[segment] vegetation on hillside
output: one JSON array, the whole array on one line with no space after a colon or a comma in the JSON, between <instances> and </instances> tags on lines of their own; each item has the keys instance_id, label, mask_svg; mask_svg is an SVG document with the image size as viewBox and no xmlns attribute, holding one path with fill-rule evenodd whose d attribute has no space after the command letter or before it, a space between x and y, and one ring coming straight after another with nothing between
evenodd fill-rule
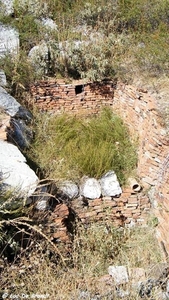
<instances>
[{"instance_id":1,"label":"vegetation on hillside","mask_svg":"<svg viewBox=\"0 0 169 300\"><path fill-rule=\"evenodd\" d=\"M11 92L21 104L26 104L31 107L30 98L28 97L29 85L36 80L51 77L59 78L64 76L67 80L83 78L84 80L97 81L107 78L111 79L120 78L127 82L131 80L137 75L143 74L151 78L169 74L168 48L169 44L168 32L169 28L169 0L91 0L87 1L77 0L35 0L14 0L14 10L12 16L4 16L3 1L0 1L0 22L11 25L19 31L20 41L20 51L15 60L9 55L0 60L0 67L5 71ZM71 249L57 245L55 249L39 227L32 225L30 218L32 211L25 209L20 215L2 214L0 221L0 269L2 269L0 295L7 291L8 296L15 295L48 294L50 299L80 299L81 292L87 293L86 299L97 296L99 284L96 280L107 273L107 267L111 264L124 265L128 267L141 267L148 268L162 260L159 248L154 237L154 228L151 227L119 230L113 228L112 224L106 220L101 224L91 224L85 228L78 225L75 230ZM37 162L46 176L58 180L65 178L78 179L84 174L98 178L111 169L115 170L121 185L125 183L126 178L137 164L136 146L131 140L127 129L120 118L108 110L102 112L100 116L87 119L82 119L65 115L52 117L47 114L40 114L34 110L34 121L35 141L27 155ZM43 40L49 49L45 67L38 74L27 55L33 46L39 45ZM57 31L50 31L42 26L41 19L51 17L57 25ZM137 291L132 292L126 299L139 299ZM102 299L110 299L111 295L105 296L105 285L100 293L104 295ZM60 251L64 253L64 259L59 255ZM153 299L160 299L155 294ZM117 294L113 294L115 300Z\"/></svg>"},{"instance_id":2,"label":"vegetation on hillside","mask_svg":"<svg viewBox=\"0 0 169 300\"><path fill-rule=\"evenodd\" d=\"M20 1L14 0L14 12L12 16L4 16L2 8L0 15L0 21L13 26L19 31L21 52L17 61L11 65L3 63L3 67L7 73L12 85L18 85L27 86L30 81L36 78L34 72L29 72L31 66L27 55L32 47L39 44L40 42L45 41L50 52L48 70L40 74L41 77L48 76L76 78L86 78L92 80L99 80L106 78L122 77L125 80L131 80L137 70L137 74L142 72L149 73L149 76L158 76L168 74L168 54L169 0L152 1L146 0L120 0L116 1L112 0L108 2L104 0L92 0L85 2L81 0L67 1L46 1L46 4L39 0L34 3L30 0L24 1ZM40 21L41 19L51 17L57 25L58 30L54 32L44 28ZM27 82L25 82L25 74L28 74Z\"/></svg>"}]
</instances>

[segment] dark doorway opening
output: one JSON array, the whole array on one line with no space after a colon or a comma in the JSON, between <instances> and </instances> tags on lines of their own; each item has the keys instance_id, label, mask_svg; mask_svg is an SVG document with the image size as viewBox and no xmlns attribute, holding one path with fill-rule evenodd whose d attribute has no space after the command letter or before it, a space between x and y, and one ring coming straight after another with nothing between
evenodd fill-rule
<instances>
[{"instance_id":1,"label":"dark doorway opening","mask_svg":"<svg viewBox=\"0 0 169 300\"><path fill-rule=\"evenodd\" d=\"M83 85L76 85L75 87L75 91L76 95L82 93L83 91Z\"/></svg>"}]
</instances>

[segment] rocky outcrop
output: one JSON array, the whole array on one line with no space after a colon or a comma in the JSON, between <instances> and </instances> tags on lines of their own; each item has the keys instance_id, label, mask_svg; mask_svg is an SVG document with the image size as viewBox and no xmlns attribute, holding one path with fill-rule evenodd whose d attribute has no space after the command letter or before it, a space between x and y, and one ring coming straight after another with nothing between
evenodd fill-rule
<instances>
[{"instance_id":1,"label":"rocky outcrop","mask_svg":"<svg viewBox=\"0 0 169 300\"><path fill-rule=\"evenodd\" d=\"M33 119L33 117L31 113L26 109L24 107L20 106L18 109L17 113L12 117L10 121L10 125L7 129L7 138L8 142L10 142L14 144L18 147L23 150L24 149L29 148L30 145L33 139L33 132L31 128L31 123Z\"/></svg>"},{"instance_id":2,"label":"rocky outcrop","mask_svg":"<svg viewBox=\"0 0 169 300\"><path fill-rule=\"evenodd\" d=\"M1 107L0 109L0 140L6 140L7 138L7 129L10 125L10 116L6 114L4 110Z\"/></svg>"},{"instance_id":3,"label":"rocky outcrop","mask_svg":"<svg viewBox=\"0 0 169 300\"><path fill-rule=\"evenodd\" d=\"M2 70L0 70L0 85L1 87L5 87L7 84L5 72Z\"/></svg>"}]
</instances>

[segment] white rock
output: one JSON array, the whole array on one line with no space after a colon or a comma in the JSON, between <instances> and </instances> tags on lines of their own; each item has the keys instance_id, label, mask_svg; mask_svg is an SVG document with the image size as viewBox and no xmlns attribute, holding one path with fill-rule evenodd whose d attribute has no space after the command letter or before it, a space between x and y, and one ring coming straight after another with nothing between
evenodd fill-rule
<instances>
[{"instance_id":1,"label":"white rock","mask_svg":"<svg viewBox=\"0 0 169 300\"><path fill-rule=\"evenodd\" d=\"M7 190L8 190L16 194L16 193L20 196L26 198L32 195L34 192L38 184L38 178L32 169L26 164L26 160L25 158L16 146L12 145L5 141L0 140L0 170L1 188Z\"/></svg>"},{"instance_id":2,"label":"white rock","mask_svg":"<svg viewBox=\"0 0 169 300\"><path fill-rule=\"evenodd\" d=\"M117 179L117 177L114 171L110 171L105 174L105 175L101 177L100 181L99 181L101 186L101 190L102 196L117 196L121 194L122 192L120 185Z\"/></svg>"},{"instance_id":3,"label":"white rock","mask_svg":"<svg viewBox=\"0 0 169 300\"><path fill-rule=\"evenodd\" d=\"M6 55L10 53L10 54L14 55L18 54L19 50L19 34L14 28L0 24L0 57L4 57Z\"/></svg>"},{"instance_id":4,"label":"white rock","mask_svg":"<svg viewBox=\"0 0 169 300\"><path fill-rule=\"evenodd\" d=\"M62 182L62 183L58 185L59 190L62 192L71 199L73 199L78 196L79 192L79 190L77 184L73 183L75 182L69 181L66 181Z\"/></svg>"},{"instance_id":5,"label":"white rock","mask_svg":"<svg viewBox=\"0 0 169 300\"><path fill-rule=\"evenodd\" d=\"M83 177L80 185L80 194L86 198L93 199L100 198L101 194L101 187L99 183L95 178Z\"/></svg>"},{"instance_id":6,"label":"white rock","mask_svg":"<svg viewBox=\"0 0 169 300\"><path fill-rule=\"evenodd\" d=\"M127 283L129 280L127 270L125 266L109 266L108 268L108 272L110 276L112 276L115 283L116 284L120 285L121 284Z\"/></svg>"},{"instance_id":7,"label":"white rock","mask_svg":"<svg viewBox=\"0 0 169 300\"><path fill-rule=\"evenodd\" d=\"M8 94L4 88L0 87L0 107L4 109L6 113L10 115L10 116L14 116L18 111L18 110L21 105L17 102L15 98Z\"/></svg>"},{"instance_id":8,"label":"white rock","mask_svg":"<svg viewBox=\"0 0 169 300\"><path fill-rule=\"evenodd\" d=\"M36 209L39 210L41 210L42 211L47 209L49 205L48 204L48 200L44 199L37 201L36 205Z\"/></svg>"},{"instance_id":9,"label":"white rock","mask_svg":"<svg viewBox=\"0 0 169 300\"><path fill-rule=\"evenodd\" d=\"M49 208L49 200L51 196L48 192L47 186L45 185L38 185L38 188L37 186L35 193L34 191L32 198L31 196L32 202L36 204L36 209L39 210L45 210Z\"/></svg>"},{"instance_id":10,"label":"white rock","mask_svg":"<svg viewBox=\"0 0 169 300\"><path fill-rule=\"evenodd\" d=\"M7 84L6 76L3 70L0 70L0 86L6 86Z\"/></svg>"}]
</instances>

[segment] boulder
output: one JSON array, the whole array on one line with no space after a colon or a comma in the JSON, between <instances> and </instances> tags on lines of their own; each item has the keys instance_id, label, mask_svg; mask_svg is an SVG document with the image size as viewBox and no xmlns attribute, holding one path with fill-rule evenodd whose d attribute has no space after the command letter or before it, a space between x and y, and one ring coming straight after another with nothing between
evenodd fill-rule
<instances>
[{"instance_id":1,"label":"boulder","mask_svg":"<svg viewBox=\"0 0 169 300\"><path fill-rule=\"evenodd\" d=\"M25 108L21 106L18 109L17 113L11 118L10 125L7 129L7 140L12 143L19 147L21 149L29 148L30 144L33 139L33 132L29 125L30 125L31 122L33 118L32 114Z\"/></svg>"},{"instance_id":2,"label":"boulder","mask_svg":"<svg viewBox=\"0 0 169 300\"><path fill-rule=\"evenodd\" d=\"M114 171L108 171L104 176L103 175L99 181L101 186L101 190L102 196L110 196L112 197L119 196L122 192L120 185L117 179L117 177Z\"/></svg>"},{"instance_id":3,"label":"boulder","mask_svg":"<svg viewBox=\"0 0 169 300\"><path fill-rule=\"evenodd\" d=\"M31 122L33 118L32 114L25 108L18 103L15 98L8 94L4 88L0 87L0 107L1 111L3 110L4 112L11 116L10 125L6 130L7 132L7 140L12 143L20 147L20 149L28 148L33 138L33 133L29 125Z\"/></svg>"},{"instance_id":4,"label":"boulder","mask_svg":"<svg viewBox=\"0 0 169 300\"><path fill-rule=\"evenodd\" d=\"M38 178L32 169L26 164L26 160L25 158L16 146L9 143L5 141L0 140L0 188L1 192L8 191L15 195L16 197L16 195L25 199L33 194L38 184Z\"/></svg>"},{"instance_id":5,"label":"boulder","mask_svg":"<svg viewBox=\"0 0 169 300\"><path fill-rule=\"evenodd\" d=\"M100 198L101 194L101 187L99 183L95 178L83 177L80 184L80 195L86 198L93 199Z\"/></svg>"},{"instance_id":6,"label":"boulder","mask_svg":"<svg viewBox=\"0 0 169 300\"><path fill-rule=\"evenodd\" d=\"M19 119L23 120L26 124L30 124L33 118L33 116L30 111L29 111L25 108L23 106L19 106L18 110L15 115L14 117L15 119Z\"/></svg>"},{"instance_id":7,"label":"boulder","mask_svg":"<svg viewBox=\"0 0 169 300\"><path fill-rule=\"evenodd\" d=\"M2 24L0 24L0 57L4 57L4 56L9 54L14 55L18 54L19 50L19 33L13 28L9 26L5 26Z\"/></svg>"}]
</instances>

